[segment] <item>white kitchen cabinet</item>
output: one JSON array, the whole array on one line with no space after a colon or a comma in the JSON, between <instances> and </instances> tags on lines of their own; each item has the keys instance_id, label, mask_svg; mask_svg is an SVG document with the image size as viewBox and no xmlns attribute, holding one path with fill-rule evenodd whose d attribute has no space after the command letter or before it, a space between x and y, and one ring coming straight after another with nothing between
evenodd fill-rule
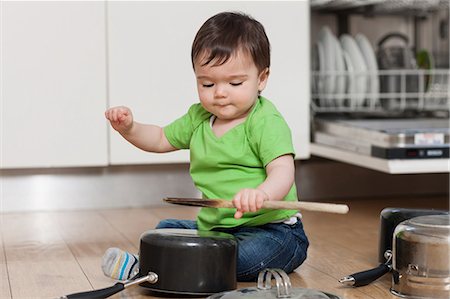
<instances>
[{"instance_id":1,"label":"white kitchen cabinet","mask_svg":"<svg viewBox=\"0 0 450 299\"><path fill-rule=\"evenodd\" d=\"M25 2L3 1L1 7L1 112L0 116L1 144L0 168L72 167L117 164L171 163L188 161L188 150L165 154L145 153L133 147L107 126L103 113L108 106L125 105L132 107L137 120L164 126L184 113L197 98L194 76L190 61L190 47L196 31L207 18L220 11L240 10L249 13L264 24L272 44L272 65L270 81L264 95L274 101L291 126L297 158L307 158L309 154L309 45L309 7L307 2L214 2L163 2Z\"/></svg>"},{"instance_id":2,"label":"white kitchen cabinet","mask_svg":"<svg viewBox=\"0 0 450 299\"><path fill-rule=\"evenodd\" d=\"M34 2L2 1L0 10L1 14L1 109L0 121L1 137L1 147L0 168L62 167L73 166L89 166L108 165L107 128L103 115L106 105L105 2Z\"/></svg>"},{"instance_id":3,"label":"white kitchen cabinet","mask_svg":"<svg viewBox=\"0 0 450 299\"><path fill-rule=\"evenodd\" d=\"M298 159L309 158L309 100L310 96L309 81L309 1L268 2L264 1L233 2L205 1L115 2L107 2L109 98L109 106L125 105L131 108L137 121L165 126L185 113L191 104L198 102L195 80L190 58L191 44L198 29L206 19L221 11L240 11L250 14L264 25L272 46L272 59L271 74L268 85L263 95L272 100L284 116L292 129L294 144ZM116 131L110 130L110 164L134 164L180 162L188 162L188 151L180 151L164 154L145 153L128 144Z\"/></svg>"}]
</instances>

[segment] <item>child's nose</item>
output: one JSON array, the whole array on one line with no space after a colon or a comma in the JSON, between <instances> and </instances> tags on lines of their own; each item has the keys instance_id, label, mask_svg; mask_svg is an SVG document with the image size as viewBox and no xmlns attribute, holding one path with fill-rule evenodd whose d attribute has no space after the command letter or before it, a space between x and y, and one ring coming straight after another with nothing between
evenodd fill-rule
<instances>
[{"instance_id":1,"label":"child's nose","mask_svg":"<svg viewBox=\"0 0 450 299\"><path fill-rule=\"evenodd\" d=\"M227 91L226 93L226 88L225 86L221 84L217 84L215 90L215 94L213 95L217 98L219 98L226 97Z\"/></svg>"}]
</instances>

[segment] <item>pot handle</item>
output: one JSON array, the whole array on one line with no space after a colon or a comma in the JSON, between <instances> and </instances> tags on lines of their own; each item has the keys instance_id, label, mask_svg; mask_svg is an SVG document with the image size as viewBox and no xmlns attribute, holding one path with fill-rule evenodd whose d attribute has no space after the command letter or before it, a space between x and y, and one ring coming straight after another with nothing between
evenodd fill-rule
<instances>
[{"instance_id":1,"label":"pot handle","mask_svg":"<svg viewBox=\"0 0 450 299\"><path fill-rule=\"evenodd\" d=\"M382 46L387 40L395 38L401 39L405 44L407 46L409 42L408 36L404 35L406 34L395 32L391 33L390 33L381 38L381 39L378 43L378 47L381 48Z\"/></svg>"},{"instance_id":2,"label":"pot handle","mask_svg":"<svg viewBox=\"0 0 450 299\"><path fill-rule=\"evenodd\" d=\"M76 299L97 298L106 298L121 291L125 288L125 284L123 283L116 283L116 284L110 287L105 288L92 291L81 292L77 293L70 294L62 297L59 299Z\"/></svg>"},{"instance_id":3,"label":"pot handle","mask_svg":"<svg viewBox=\"0 0 450 299\"><path fill-rule=\"evenodd\" d=\"M378 267L368 270L355 273L340 279L339 282L345 285L351 286L355 287L364 286L374 281L390 271L391 267L385 264L380 264Z\"/></svg>"},{"instance_id":4,"label":"pot handle","mask_svg":"<svg viewBox=\"0 0 450 299\"><path fill-rule=\"evenodd\" d=\"M355 287L364 286L374 281L382 276L387 273L391 271L392 267L391 262L392 254L393 253L389 250L385 252L385 256L387 260L385 263L381 264L377 267L368 270L355 273L344 277L339 280L339 282L345 285Z\"/></svg>"},{"instance_id":5,"label":"pot handle","mask_svg":"<svg viewBox=\"0 0 450 299\"><path fill-rule=\"evenodd\" d=\"M119 292L128 287L145 282L154 283L158 282L158 275L153 272L149 272L148 275L138 278L133 278L123 283L119 282L114 285L113 286L101 289L90 291L75 293L67 295L59 298L61 299L88 299L86 298L97 299L106 298L115 294Z\"/></svg>"}]
</instances>

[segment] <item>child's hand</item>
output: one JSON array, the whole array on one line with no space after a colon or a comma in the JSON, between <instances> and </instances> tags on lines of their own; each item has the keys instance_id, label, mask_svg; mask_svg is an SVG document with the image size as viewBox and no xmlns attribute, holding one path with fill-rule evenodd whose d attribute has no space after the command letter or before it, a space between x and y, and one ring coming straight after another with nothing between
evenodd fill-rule
<instances>
[{"instance_id":1,"label":"child's hand","mask_svg":"<svg viewBox=\"0 0 450 299\"><path fill-rule=\"evenodd\" d=\"M128 107L120 106L118 107L109 108L105 113L105 117L110 121L111 125L116 131L121 132L125 132L131 129L131 128L133 124L133 116L131 111Z\"/></svg>"},{"instance_id":2,"label":"child's hand","mask_svg":"<svg viewBox=\"0 0 450 299\"><path fill-rule=\"evenodd\" d=\"M248 212L255 212L262 208L263 202L269 200L269 196L264 191L257 189L242 189L235 195L232 201L237 210L234 216L234 218L238 219L242 217L243 213Z\"/></svg>"}]
</instances>

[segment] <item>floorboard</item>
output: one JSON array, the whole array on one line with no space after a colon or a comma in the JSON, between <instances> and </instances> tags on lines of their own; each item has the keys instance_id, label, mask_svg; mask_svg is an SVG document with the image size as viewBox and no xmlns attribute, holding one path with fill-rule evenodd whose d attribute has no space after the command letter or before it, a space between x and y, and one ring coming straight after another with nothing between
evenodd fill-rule
<instances>
[{"instance_id":1,"label":"floorboard","mask_svg":"<svg viewBox=\"0 0 450 299\"><path fill-rule=\"evenodd\" d=\"M62 294L92 287L85 276L81 267L69 248L59 234L56 223L52 221L51 215L47 213L31 213L27 214L12 214L4 215L2 228L5 256L12 298L53 298L58 297Z\"/></svg>"},{"instance_id":2,"label":"floorboard","mask_svg":"<svg viewBox=\"0 0 450 299\"><path fill-rule=\"evenodd\" d=\"M111 281L103 275L101 269L101 258L104 252L110 247L117 247L131 252L136 251L136 247L119 232L107 222L101 214L96 211L86 211L82 213L76 212L71 212L55 213L51 215L54 220L63 239L80 265L83 270L84 274L94 288L102 288Z\"/></svg>"},{"instance_id":3,"label":"floorboard","mask_svg":"<svg viewBox=\"0 0 450 299\"><path fill-rule=\"evenodd\" d=\"M4 227L3 215L0 214L0 290L1 298L11 298L9 279L9 275L7 269L6 257L5 256L3 238L3 233L1 228Z\"/></svg>"}]
</instances>

